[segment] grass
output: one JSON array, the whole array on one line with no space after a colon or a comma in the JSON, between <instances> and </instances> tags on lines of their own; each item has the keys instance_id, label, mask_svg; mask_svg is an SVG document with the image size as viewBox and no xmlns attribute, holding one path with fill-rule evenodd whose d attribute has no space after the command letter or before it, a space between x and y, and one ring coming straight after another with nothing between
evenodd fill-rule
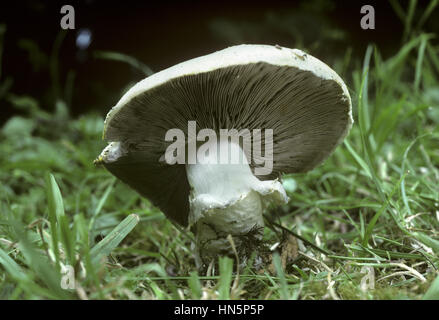
<instances>
[{"instance_id":1,"label":"grass","mask_svg":"<svg viewBox=\"0 0 439 320\"><path fill-rule=\"evenodd\" d=\"M290 229L299 236L299 257L283 269L278 255L274 256L275 275L246 269L237 274L235 260L219 257L219 273L198 274L195 267L190 234L167 221L160 211L104 170L93 166L92 161L105 145L102 141L103 116L92 113L74 119L68 116L67 100L57 84L54 113L44 112L37 100L30 96L16 95L10 91L10 77L0 77L0 97L17 107L22 115L7 120L0 133L0 299L300 299L439 299L439 46L434 43L434 35L412 31L412 3L407 13L395 2L396 9L405 25L404 42L392 57L384 59L377 47L369 46L361 63L353 59L339 59L338 70L347 81L353 101L355 123L349 137L323 165L306 174L287 175L283 178L291 200L288 205L266 213L267 218L274 223L265 231L265 239L274 242ZM61 289L60 284L67 265L74 266L75 289ZM125 55L100 52L99 58L125 61ZM127 63L150 73L148 67L129 57ZM438 2L433 1L422 16L425 21ZM52 77L57 80L57 63L52 62ZM0 26L0 54L3 30ZM57 42L52 57L56 60Z\"/></svg>"}]
</instances>

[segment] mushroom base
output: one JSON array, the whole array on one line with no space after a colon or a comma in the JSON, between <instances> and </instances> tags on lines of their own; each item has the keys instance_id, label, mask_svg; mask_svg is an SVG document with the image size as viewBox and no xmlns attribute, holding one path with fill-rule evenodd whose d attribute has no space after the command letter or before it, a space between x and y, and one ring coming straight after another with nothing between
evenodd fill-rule
<instances>
[{"instance_id":1,"label":"mushroom base","mask_svg":"<svg viewBox=\"0 0 439 320\"><path fill-rule=\"evenodd\" d=\"M246 264L253 252L258 252L263 243L262 241L264 228L263 216L262 215L264 206L262 202L261 195L257 192L252 190L226 207L222 208L215 208L210 210L204 214L203 218L199 219L196 224L196 237L198 256L198 262L199 266L208 265L212 260L216 260L218 256L225 255L234 256L237 254L242 266Z\"/></svg>"}]
</instances>

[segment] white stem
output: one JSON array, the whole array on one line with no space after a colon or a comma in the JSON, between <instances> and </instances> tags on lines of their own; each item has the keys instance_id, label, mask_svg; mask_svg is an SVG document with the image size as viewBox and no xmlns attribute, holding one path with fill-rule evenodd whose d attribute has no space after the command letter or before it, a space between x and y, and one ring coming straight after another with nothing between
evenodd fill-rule
<instances>
[{"instance_id":1,"label":"white stem","mask_svg":"<svg viewBox=\"0 0 439 320\"><path fill-rule=\"evenodd\" d=\"M214 146L218 152L214 152L207 154L198 154L197 163L186 166L188 180L191 186L189 223L196 226L196 234L197 244L201 260L206 263L222 254L233 254L232 247L227 237L230 233L241 258L245 259L249 253L245 248L254 248L262 239L264 225L262 213L268 202L286 203L288 198L280 182L276 180L261 181L253 175L244 153L239 145L226 141L226 146L221 142ZM229 158L238 155L241 160L238 164L220 163L222 146L227 147Z\"/></svg>"}]
</instances>

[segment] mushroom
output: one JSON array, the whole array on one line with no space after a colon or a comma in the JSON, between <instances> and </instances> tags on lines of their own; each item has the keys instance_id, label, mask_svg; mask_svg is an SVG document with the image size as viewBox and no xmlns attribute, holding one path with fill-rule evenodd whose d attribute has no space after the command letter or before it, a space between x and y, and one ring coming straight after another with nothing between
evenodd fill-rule
<instances>
[{"instance_id":1,"label":"mushroom","mask_svg":"<svg viewBox=\"0 0 439 320\"><path fill-rule=\"evenodd\" d=\"M264 246L262 237L264 228L263 211L269 204L278 205L287 203L288 197L279 179L283 173L306 172L323 162L343 140L352 126L351 99L344 82L329 66L300 50L268 45L238 45L181 63L150 76L133 86L110 111L106 117L103 138L109 143L96 161L163 211L168 218L181 225L190 226L196 235L197 261L199 266L205 266L219 255L233 255L236 251L243 265L253 253L257 254ZM240 160L234 163L231 158Z\"/></svg>"}]
</instances>

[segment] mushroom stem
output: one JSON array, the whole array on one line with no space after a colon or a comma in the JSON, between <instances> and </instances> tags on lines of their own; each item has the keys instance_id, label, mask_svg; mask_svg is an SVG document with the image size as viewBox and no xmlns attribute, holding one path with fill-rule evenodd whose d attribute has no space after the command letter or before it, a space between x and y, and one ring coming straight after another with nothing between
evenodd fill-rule
<instances>
[{"instance_id":1,"label":"mushroom stem","mask_svg":"<svg viewBox=\"0 0 439 320\"><path fill-rule=\"evenodd\" d=\"M264 227L263 211L269 202L286 203L288 199L280 182L276 180L261 181L253 175L244 152L239 145L227 140L218 143L214 142L209 146L209 152L197 153L197 163L186 165L188 181L191 186L189 224L195 227L198 261L199 267L208 265L212 260L216 260L218 255L229 255L234 256L234 249L227 236L231 235L242 267L253 252L258 251L263 244L262 240Z\"/></svg>"}]
</instances>

